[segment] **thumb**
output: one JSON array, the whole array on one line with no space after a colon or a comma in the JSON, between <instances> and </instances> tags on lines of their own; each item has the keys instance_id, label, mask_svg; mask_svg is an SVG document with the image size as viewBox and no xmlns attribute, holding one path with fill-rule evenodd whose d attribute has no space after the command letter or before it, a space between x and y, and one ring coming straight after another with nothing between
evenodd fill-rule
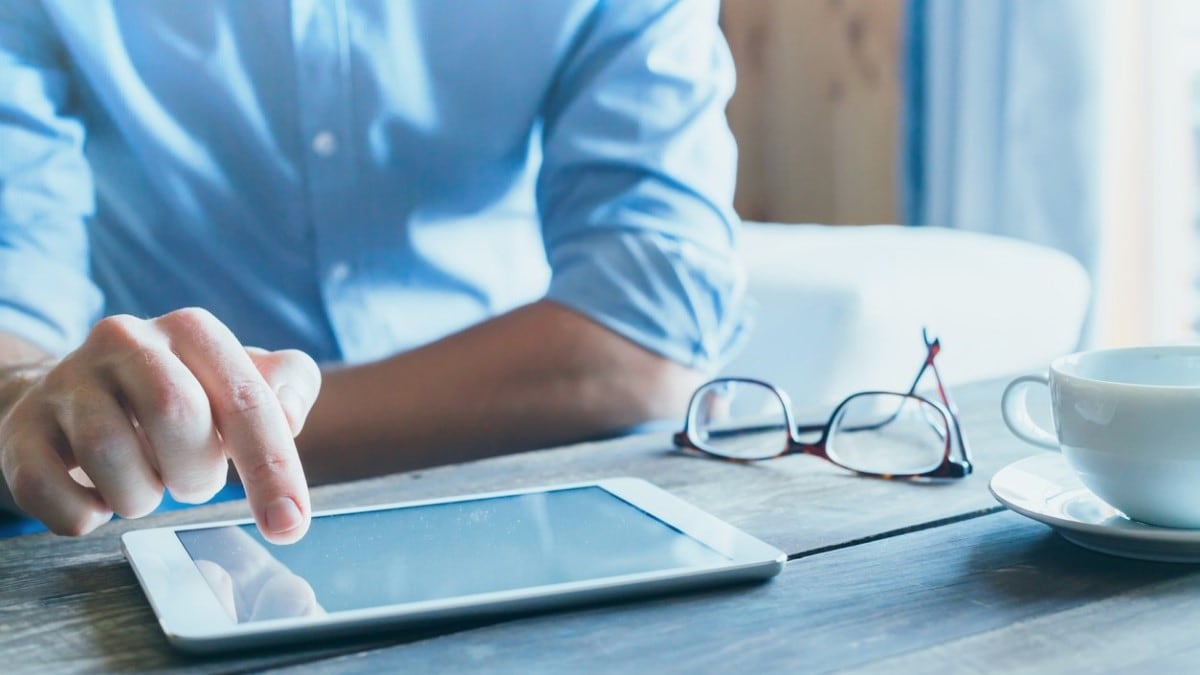
<instances>
[{"instance_id":1,"label":"thumb","mask_svg":"<svg viewBox=\"0 0 1200 675\"><path fill-rule=\"evenodd\" d=\"M246 347L246 351L259 371L275 393L288 421L293 436L298 436L319 393L322 378L319 368L313 359L299 350L288 350L270 351L255 347Z\"/></svg>"}]
</instances>

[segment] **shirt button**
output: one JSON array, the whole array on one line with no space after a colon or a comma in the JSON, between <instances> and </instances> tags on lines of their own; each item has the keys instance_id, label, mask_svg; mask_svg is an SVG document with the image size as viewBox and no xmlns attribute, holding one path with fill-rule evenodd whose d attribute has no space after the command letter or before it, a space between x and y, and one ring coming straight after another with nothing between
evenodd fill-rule
<instances>
[{"instance_id":1,"label":"shirt button","mask_svg":"<svg viewBox=\"0 0 1200 675\"><path fill-rule=\"evenodd\" d=\"M326 158L330 157L336 153L338 149L337 137L331 131L320 131L312 138L312 148L314 153L320 157Z\"/></svg>"}]
</instances>

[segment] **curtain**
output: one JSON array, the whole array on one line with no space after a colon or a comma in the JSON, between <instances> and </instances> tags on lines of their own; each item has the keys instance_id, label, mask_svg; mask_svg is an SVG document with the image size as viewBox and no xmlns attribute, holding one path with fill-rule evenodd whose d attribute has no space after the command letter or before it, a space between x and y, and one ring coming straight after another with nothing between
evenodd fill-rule
<instances>
[{"instance_id":1,"label":"curtain","mask_svg":"<svg viewBox=\"0 0 1200 675\"><path fill-rule=\"evenodd\" d=\"M903 147L901 161L904 218L908 224L945 226L1013 236L1053 246L1072 254L1093 274L1098 261L1100 230L1100 170L1102 3L1090 0L907 0Z\"/></svg>"}]
</instances>

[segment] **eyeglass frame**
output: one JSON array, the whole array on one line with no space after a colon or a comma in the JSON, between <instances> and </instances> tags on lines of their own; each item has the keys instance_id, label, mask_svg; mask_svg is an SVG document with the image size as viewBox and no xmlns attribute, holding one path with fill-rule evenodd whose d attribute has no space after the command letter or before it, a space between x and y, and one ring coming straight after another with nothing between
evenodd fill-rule
<instances>
[{"instance_id":1,"label":"eyeglass frame","mask_svg":"<svg viewBox=\"0 0 1200 675\"><path fill-rule=\"evenodd\" d=\"M967 440L961 429L957 407L947 391L936 366L935 359L941 350L940 339L936 338L930 339L927 328L922 327L922 338L926 348L926 358L909 388L908 393L912 394L916 393L916 389L927 368L932 371L936 385L936 389L942 404L948 413L952 427L951 431L955 439L960 456L961 455L962 477L972 474L973 465Z\"/></svg>"},{"instance_id":2,"label":"eyeglass frame","mask_svg":"<svg viewBox=\"0 0 1200 675\"><path fill-rule=\"evenodd\" d=\"M965 437L962 433L956 407L948 395L934 361L941 348L939 338L929 339L927 330L923 328L922 335L926 348L926 357L907 393L891 391L861 391L849 395L838 404L824 424L795 425L790 399L785 392L769 382L752 378L738 377L715 378L698 387L689 401L683 429L672 436L676 447L697 451L708 457L738 463L751 463L773 459L791 454L809 454L861 475L889 479L964 478L972 473L973 465ZM942 416L946 431L942 461L938 466L926 472L914 473L881 473L864 471L844 465L830 457L825 447L832 428L841 410L855 399L869 395L886 395L910 398L929 404ZM773 392L782 404L787 428L787 443L777 454L752 458L739 458L706 450L692 435L698 393L718 382L741 382L762 386ZM932 369L942 404L916 394L916 388L927 369ZM799 434L821 432L817 441L809 443L798 438ZM952 459L951 443L957 444L961 460ZM888 420L875 426L886 424Z\"/></svg>"}]
</instances>

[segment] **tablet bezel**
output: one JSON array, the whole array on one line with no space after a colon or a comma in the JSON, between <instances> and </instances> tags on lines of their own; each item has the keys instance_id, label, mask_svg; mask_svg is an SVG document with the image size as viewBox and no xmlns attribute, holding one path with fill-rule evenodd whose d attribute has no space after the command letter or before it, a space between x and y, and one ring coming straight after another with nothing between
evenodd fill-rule
<instances>
[{"instance_id":1,"label":"tablet bezel","mask_svg":"<svg viewBox=\"0 0 1200 675\"><path fill-rule=\"evenodd\" d=\"M676 590L719 582L764 580L780 573L787 555L652 484L638 478L611 478L601 480L324 511L314 514L313 518L593 487L598 487L730 559L706 565L630 574L336 612L318 617L303 617L236 623L219 603L176 534L182 531L253 523L251 518L131 531L122 535L122 547L170 643L187 651L202 652L348 634L370 629L533 611L574 604Z\"/></svg>"}]
</instances>

